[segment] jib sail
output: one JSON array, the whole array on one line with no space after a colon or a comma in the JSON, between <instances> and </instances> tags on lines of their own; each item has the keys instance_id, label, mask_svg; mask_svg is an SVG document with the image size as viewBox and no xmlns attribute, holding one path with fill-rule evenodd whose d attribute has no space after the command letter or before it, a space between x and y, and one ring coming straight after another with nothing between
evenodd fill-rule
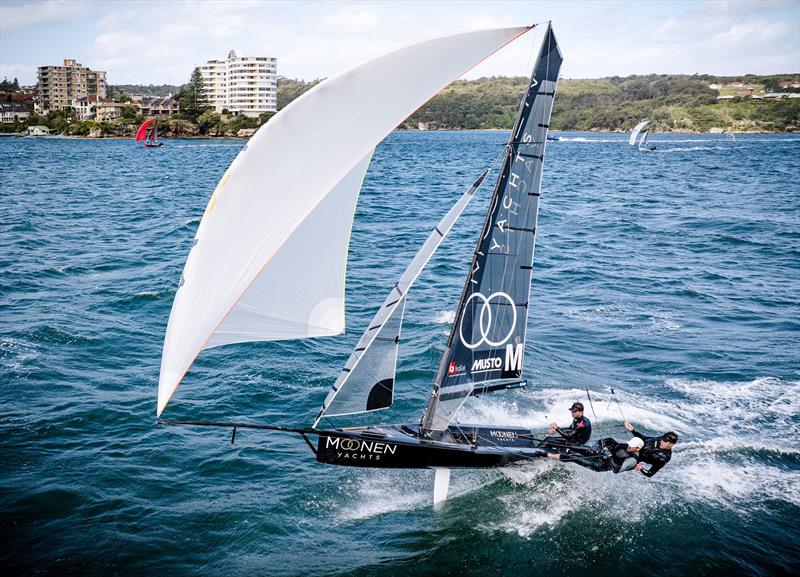
<instances>
[{"instance_id":1,"label":"jib sail","mask_svg":"<svg viewBox=\"0 0 800 577\"><path fill-rule=\"evenodd\" d=\"M474 195L488 173L488 168L457 201L435 227L389 294L361 337L324 402L314 423L315 428L322 416L340 416L367 412L388 408L393 401L396 361L402 320L407 292Z\"/></svg>"},{"instance_id":2,"label":"jib sail","mask_svg":"<svg viewBox=\"0 0 800 577\"><path fill-rule=\"evenodd\" d=\"M491 390L489 382L499 386L520 380L523 368L525 337L545 143L562 57L549 23L528 89L522 102L481 234L438 373L430 403L423 419L423 429L437 431L446 429L466 398L474 392Z\"/></svg>"}]
</instances>

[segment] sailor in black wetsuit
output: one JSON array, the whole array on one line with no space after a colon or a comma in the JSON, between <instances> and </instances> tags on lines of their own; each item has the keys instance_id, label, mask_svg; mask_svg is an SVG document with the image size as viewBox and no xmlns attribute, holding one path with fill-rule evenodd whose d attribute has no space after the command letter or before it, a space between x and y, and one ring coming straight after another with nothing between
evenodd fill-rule
<instances>
[{"instance_id":1,"label":"sailor in black wetsuit","mask_svg":"<svg viewBox=\"0 0 800 577\"><path fill-rule=\"evenodd\" d=\"M612 471L616 474L630 470L641 470L641 466L638 462L638 454L645 443L640 438L635 437L627 442L620 443L609 437L598 442L598 448L594 450L589 449L576 451L569 453L552 453L547 455L548 458L555 459L565 462L571 462L598 472L607 471Z\"/></svg>"},{"instance_id":2,"label":"sailor in black wetsuit","mask_svg":"<svg viewBox=\"0 0 800 577\"><path fill-rule=\"evenodd\" d=\"M649 469L641 468L640 472L647 477L652 477L671 460L671 451L678 438L674 432L670 431L656 437L647 437L636 431L632 424L625 422L624 427L636 437L642 440L644 444L639 454L639 461L650 465Z\"/></svg>"},{"instance_id":3,"label":"sailor in black wetsuit","mask_svg":"<svg viewBox=\"0 0 800 577\"><path fill-rule=\"evenodd\" d=\"M577 445L586 445L591 437L592 427L590 420L583 415L584 407L581 402L575 402L570 408L573 420L570 426L566 429L562 429L554 422L550 424L550 429L549 434L559 433L560 437L548 436L540 443L540 447L552 447L561 446L565 447Z\"/></svg>"}]
</instances>

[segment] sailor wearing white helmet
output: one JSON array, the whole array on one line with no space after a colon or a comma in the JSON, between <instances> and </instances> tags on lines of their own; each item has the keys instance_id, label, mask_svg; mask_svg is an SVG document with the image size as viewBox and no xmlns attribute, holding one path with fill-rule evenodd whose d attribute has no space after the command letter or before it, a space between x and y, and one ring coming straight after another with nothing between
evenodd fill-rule
<instances>
[{"instance_id":1,"label":"sailor wearing white helmet","mask_svg":"<svg viewBox=\"0 0 800 577\"><path fill-rule=\"evenodd\" d=\"M587 451L580 454L573 453L569 454L547 454L548 458L569 462L597 471L613 471L615 474L631 470L640 470L641 466L638 461L638 453L644 445L642 439L635 437L626 442L620 443L610 437L599 441L599 449L592 451Z\"/></svg>"}]
</instances>

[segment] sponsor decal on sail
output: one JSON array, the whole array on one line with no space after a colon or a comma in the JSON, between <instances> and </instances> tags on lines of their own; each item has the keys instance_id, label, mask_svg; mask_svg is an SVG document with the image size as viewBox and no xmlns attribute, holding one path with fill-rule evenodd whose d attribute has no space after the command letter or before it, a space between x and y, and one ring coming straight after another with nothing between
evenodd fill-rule
<instances>
[{"instance_id":1,"label":"sponsor decal on sail","mask_svg":"<svg viewBox=\"0 0 800 577\"><path fill-rule=\"evenodd\" d=\"M456 361L450 361L448 368L448 376L455 376L460 375L465 373L466 369L465 365L456 364Z\"/></svg>"},{"instance_id":2,"label":"sponsor decal on sail","mask_svg":"<svg viewBox=\"0 0 800 577\"><path fill-rule=\"evenodd\" d=\"M518 371L522 371L522 363L524 356L524 346L521 342L515 345L507 344L504 357L496 356L490 356L474 359L469 372L473 374L477 373L500 370L505 372Z\"/></svg>"},{"instance_id":3,"label":"sponsor decal on sail","mask_svg":"<svg viewBox=\"0 0 800 577\"><path fill-rule=\"evenodd\" d=\"M463 325L466 315L462 316L459 333L462 344L469 349L473 350L484 344L493 347L499 347L506 343L514 333L516 327L517 317L515 303L511 296L504 292L498 290L487 297L477 291L469 296L465 302L464 307L468 306L473 299L481 300L481 308L477 315L478 321L478 329L480 336L475 342L469 342L463 332ZM512 319L510 325L505 334L496 340L490 337L494 337L494 322L497 317L493 314L491 306L493 301L508 304L512 313Z\"/></svg>"}]
</instances>

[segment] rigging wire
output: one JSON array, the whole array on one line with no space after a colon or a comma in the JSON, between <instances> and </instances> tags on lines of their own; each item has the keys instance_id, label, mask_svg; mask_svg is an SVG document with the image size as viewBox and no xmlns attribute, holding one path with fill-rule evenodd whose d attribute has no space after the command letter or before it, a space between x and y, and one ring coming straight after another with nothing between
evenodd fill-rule
<instances>
[{"instance_id":1,"label":"rigging wire","mask_svg":"<svg viewBox=\"0 0 800 577\"><path fill-rule=\"evenodd\" d=\"M622 410L621 404L617 398L613 387L610 387L611 399L615 402L616 402L621 418L622 416L623 422L627 422L627 420ZM610 400L609 405L609 407L611 402Z\"/></svg>"}]
</instances>

